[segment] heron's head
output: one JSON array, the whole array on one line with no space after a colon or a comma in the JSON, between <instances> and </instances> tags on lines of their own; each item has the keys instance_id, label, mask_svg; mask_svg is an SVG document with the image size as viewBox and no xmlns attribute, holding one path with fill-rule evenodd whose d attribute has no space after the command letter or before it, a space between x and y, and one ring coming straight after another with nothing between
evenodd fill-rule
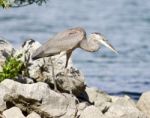
<instances>
[{"instance_id":1,"label":"heron's head","mask_svg":"<svg viewBox=\"0 0 150 118\"><path fill-rule=\"evenodd\" d=\"M92 33L91 35L93 38L93 40L97 40L96 41L110 49L112 51L116 53L118 53L116 50L108 41L102 34L98 33Z\"/></svg>"}]
</instances>

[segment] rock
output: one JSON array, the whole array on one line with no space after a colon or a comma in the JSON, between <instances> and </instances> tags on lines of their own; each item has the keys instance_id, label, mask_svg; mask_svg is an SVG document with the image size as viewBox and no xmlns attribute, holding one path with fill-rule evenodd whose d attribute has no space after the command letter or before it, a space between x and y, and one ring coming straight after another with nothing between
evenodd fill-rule
<instances>
[{"instance_id":1,"label":"rock","mask_svg":"<svg viewBox=\"0 0 150 118\"><path fill-rule=\"evenodd\" d=\"M26 118L41 118L40 115L35 112L33 112L29 114Z\"/></svg>"},{"instance_id":2,"label":"rock","mask_svg":"<svg viewBox=\"0 0 150 118\"><path fill-rule=\"evenodd\" d=\"M98 106L106 102L111 102L111 100L110 96L105 93L106 92L101 91L96 88L92 88L86 87L85 92L86 93L81 94L80 98L81 97L83 100L90 101L88 102L95 104L93 105Z\"/></svg>"},{"instance_id":3,"label":"rock","mask_svg":"<svg viewBox=\"0 0 150 118\"><path fill-rule=\"evenodd\" d=\"M79 117L85 108L89 106L90 104L87 102L82 102L77 105L78 112L77 113L77 117Z\"/></svg>"},{"instance_id":4,"label":"rock","mask_svg":"<svg viewBox=\"0 0 150 118\"><path fill-rule=\"evenodd\" d=\"M3 65L7 57L8 58L11 54L12 53L15 51L11 44L3 38L1 36L0 38L0 72L2 70L1 66Z\"/></svg>"},{"instance_id":5,"label":"rock","mask_svg":"<svg viewBox=\"0 0 150 118\"><path fill-rule=\"evenodd\" d=\"M4 117L7 118L25 118L25 117L22 113L20 109L17 107L13 107L9 109L4 111L3 114Z\"/></svg>"},{"instance_id":6,"label":"rock","mask_svg":"<svg viewBox=\"0 0 150 118\"><path fill-rule=\"evenodd\" d=\"M27 61L28 58L30 63L31 59L31 56L34 51L39 47L42 45L40 43L33 40L34 39L29 39L27 40L23 43L21 48L17 50L16 51L14 55L15 56L17 56L21 54L23 56L20 56L20 60L23 62Z\"/></svg>"},{"instance_id":7,"label":"rock","mask_svg":"<svg viewBox=\"0 0 150 118\"><path fill-rule=\"evenodd\" d=\"M92 106L94 105L90 106L84 109L79 118L107 118L105 117L104 116L100 110L94 106Z\"/></svg>"},{"instance_id":8,"label":"rock","mask_svg":"<svg viewBox=\"0 0 150 118\"><path fill-rule=\"evenodd\" d=\"M106 113L111 106L113 104L110 102L105 102L103 103L102 103L96 107L104 114L105 113Z\"/></svg>"},{"instance_id":9,"label":"rock","mask_svg":"<svg viewBox=\"0 0 150 118\"><path fill-rule=\"evenodd\" d=\"M65 95L56 96L49 98L49 102L39 107L40 109L49 114L52 116L56 117L65 118L75 118L77 110L76 103L75 99L71 96L67 94L63 94Z\"/></svg>"},{"instance_id":10,"label":"rock","mask_svg":"<svg viewBox=\"0 0 150 118\"><path fill-rule=\"evenodd\" d=\"M84 101L88 101L95 106L103 113L105 113L107 111L111 104L111 97L109 95L102 91L97 89L98 88L89 88L87 86L85 92L80 95L79 98Z\"/></svg>"},{"instance_id":11,"label":"rock","mask_svg":"<svg viewBox=\"0 0 150 118\"><path fill-rule=\"evenodd\" d=\"M121 117L125 118L129 118L127 117L132 118L146 118L145 114L144 114L137 109L134 101L127 96L123 97L118 99L113 103L112 104L108 110L105 114L105 116L112 118L123 118ZM137 114L135 115L133 117L133 114Z\"/></svg>"},{"instance_id":12,"label":"rock","mask_svg":"<svg viewBox=\"0 0 150 118\"><path fill-rule=\"evenodd\" d=\"M110 96L112 104L113 103L114 103L118 100L123 98L120 96ZM126 97L127 97L127 96L126 95Z\"/></svg>"},{"instance_id":13,"label":"rock","mask_svg":"<svg viewBox=\"0 0 150 118\"><path fill-rule=\"evenodd\" d=\"M150 91L148 92L144 92L141 96L137 103L137 107L143 112L146 114L148 114L150 118Z\"/></svg>"},{"instance_id":14,"label":"rock","mask_svg":"<svg viewBox=\"0 0 150 118\"><path fill-rule=\"evenodd\" d=\"M16 82L17 81L21 83L28 84L33 84L34 82L34 80L30 78L21 76L19 76L16 78Z\"/></svg>"},{"instance_id":15,"label":"rock","mask_svg":"<svg viewBox=\"0 0 150 118\"><path fill-rule=\"evenodd\" d=\"M85 90L84 76L79 72L79 70L74 69L76 68L71 67L67 76L67 78L63 72L63 74L59 73L56 75L56 78L57 84L60 90L64 92L69 92L71 90L73 94L77 96L82 92Z\"/></svg>"},{"instance_id":16,"label":"rock","mask_svg":"<svg viewBox=\"0 0 150 118\"><path fill-rule=\"evenodd\" d=\"M32 53L38 48L42 45L41 44L33 39L27 39L22 45L22 50L26 51L30 51L30 53Z\"/></svg>"},{"instance_id":17,"label":"rock","mask_svg":"<svg viewBox=\"0 0 150 118\"><path fill-rule=\"evenodd\" d=\"M55 68L54 73L56 77L56 81L58 89L63 92L69 92L71 90L76 95L78 95L85 90L84 76L79 71L72 67L69 70L69 74L68 72L67 76L63 73L65 72L64 67L65 69L64 65L65 63L63 59L62 61L63 56L60 61L59 59L59 62L55 63L54 70ZM29 67L29 71L31 79L32 78L34 78L38 81L42 81L48 83L53 89L53 84L52 71L52 67L51 65L50 58L45 58L45 62L43 62L43 59L40 59L33 62L32 66ZM58 60L54 57L52 57L53 61ZM70 80L71 84L70 86L69 82Z\"/></svg>"},{"instance_id":18,"label":"rock","mask_svg":"<svg viewBox=\"0 0 150 118\"><path fill-rule=\"evenodd\" d=\"M42 100L43 102L47 101L47 99L49 95L46 95L52 90L50 90L48 85L45 83L40 82L32 84L22 84L13 80L9 79L5 79L5 80L1 82L1 85L6 86L11 92L12 93L18 93L16 94L21 95L27 98L29 98L34 99L39 101Z\"/></svg>"},{"instance_id":19,"label":"rock","mask_svg":"<svg viewBox=\"0 0 150 118\"><path fill-rule=\"evenodd\" d=\"M134 114L136 113L128 113L130 114L126 114L119 117L120 118L149 118L149 117L142 113ZM112 118L111 116L110 118ZM116 118L115 116L114 118Z\"/></svg>"},{"instance_id":20,"label":"rock","mask_svg":"<svg viewBox=\"0 0 150 118\"><path fill-rule=\"evenodd\" d=\"M47 117L56 117L60 116L66 118L64 117L73 118L76 114L77 110L76 105L76 98L71 96L72 95L66 94L58 93L51 90L46 83L40 82L32 84L22 84L12 80L7 79L3 81L0 83L4 86L6 86L11 90L11 94L8 94L5 98L6 103L12 104L20 108L22 111L27 112L34 111L41 115L41 116L42 117L46 116ZM25 110L27 111L24 111Z\"/></svg>"},{"instance_id":21,"label":"rock","mask_svg":"<svg viewBox=\"0 0 150 118\"><path fill-rule=\"evenodd\" d=\"M126 96L122 97L118 97L118 99L113 103L115 104L125 106L132 108L136 108L135 100L134 102L129 96Z\"/></svg>"},{"instance_id":22,"label":"rock","mask_svg":"<svg viewBox=\"0 0 150 118\"><path fill-rule=\"evenodd\" d=\"M10 91L7 87L0 84L0 111L4 111L2 110L6 109L6 104L3 99L6 94L10 93Z\"/></svg>"}]
</instances>

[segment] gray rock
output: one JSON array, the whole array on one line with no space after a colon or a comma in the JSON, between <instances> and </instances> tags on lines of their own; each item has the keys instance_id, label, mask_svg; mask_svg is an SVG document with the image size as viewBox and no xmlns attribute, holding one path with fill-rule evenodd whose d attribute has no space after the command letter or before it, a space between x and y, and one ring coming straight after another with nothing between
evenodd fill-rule
<instances>
[{"instance_id":1,"label":"gray rock","mask_svg":"<svg viewBox=\"0 0 150 118\"><path fill-rule=\"evenodd\" d=\"M106 102L111 102L111 99L109 95L102 91L97 89L98 88L90 88L86 87L85 92L86 93L82 94L83 99L84 99L92 103L96 106L100 106L102 104Z\"/></svg>"},{"instance_id":2,"label":"gray rock","mask_svg":"<svg viewBox=\"0 0 150 118\"><path fill-rule=\"evenodd\" d=\"M61 74L61 73L56 75L57 79L56 77L57 84L61 91L62 90L64 92L69 92L70 90L74 93L73 94L77 96L85 90L84 76L78 71L80 70L76 70L76 69L72 67L68 70L70 71L67 76L67 77L63 74L65 73Z\"/></svg>"},{"instance_id":3,"label":"gray rock","mask_svg":"<svg viewBox=\"0 0 150 118\"><path fill-rule=\"evenodd\" d=\"M25 41L22 45L23 46L16 50L16 51L14 55L15 56L17 56L21 54L23 56L20 56L20 60L23 62L27 61L28 58L30 63L31 59L31 56L34 51L39 47L42 45L40 43L33 40L33 39L29 39Z\"/></svg>"},{"instance_id":4,"label":"gray rock","mask_svg":"<svg viewBox=\"0 0 150 118\"><path fill-rule=\"evenodd\" d=\"M111 106L113 104L110 102L105 102L103 103L102 103L96 107L103 113L106 113Z\"/></svg>"},{"instance_id":5,"label":"gray rock","mask_svg":"<svg viewBox=\"0 0 150 118\"><path fill-rule=\"evenodd\" d=\"M33 112L29 114L26 118L41 118L41 116L35 112Z\"/></svg>"},{"instance_id":6,"label":"gray rock","mask_svg":"<svg viewBox=\"0 0 150 118\"><path fill-rule=\"evenodd\" d=\"M4 117L7 118L25 118L25 117L22 113L20 109L17 107L13 107L9 109L4 111L3 114Z\"/></svg>"},{"instance_id":7,"label":"gray rock","mask_svg":"<svg viewBox=\"0 0 150 118\"><path fill-rule=\"evenodd\" d=\"M144 114L137 109L134 101L127 96L123 97L118 99L113 103L112 104L108 110L105 114L105 116L112 118L123 118L121 117L125 118L129 118L127 117L134 118L146 118L145 115L146 114ZM137 114L135 115L133 117L133 114Z\"/></svg>"},{"instance_id":8,"label":"gray rock","mask_svg":"<svg viewBox=\"0 0 150 118\"><path fill-rule=\"evenodd\" d=\"M58 96L54 96L50 98L49 97L49 102L40 106L39 108L43 111L49 114L54 117L67 118L75 118L77 110L76 106L76 102L74 98L68 94L64 94L64 95L59 94L59 96L57 95Z\"/></svg>"},{"instance_id":9,"label":"gray rock","mask_svg":"<svg viewBox=\"0 0 150 118\"><path fill-rule=\"evenodd\" d=\"M137 101L137 106L140 110L146 114L148 114L150 118L150 91L148 92L144 92L141 96L138 102Z\"/></svg>"},{"instance_id":10,"label":"gray rock","mask_svg":"<svg viewBox=\"0 0 150 118\"><path fill-rule=\"evenodd\" d=\"M12 93L18 93L16 94L21 95L27 98L29 98L34 99L39 101L42 100L42 102L46 102L49 96L49 94L48 93L52 90L50 90L48 85L45 83L40 82L32 84L22 84L13 80L9 79L5 79L5 80L1 82L1 85L6 86L11 92Z\"/></svg>"},{"instance_id":11,"label":"gray rock","mask_svg":"<svg viewBox=\"0 0 150 118\"><path fill-rule=\"evenodd\" d=\"M140 112L136 114L135 113L131 113L120 116L119 118L150 118L144 114ZM114 118L116 118L115 116ZM112 118L112 117L111 116L111 118Z\"/></svg>"},{"instance_id":12,"label":"gray rock","mask_svg":"<svg viewBox=\"0 0 150 118\"><path fill-rule=\"evenodd\" d=\"M4 111L2 110L6 109L6 104L3 99L6 94L10 93L10 91L7 87L0 84L0 111Z\"/></svg>"},{"instance_id":13,"label":"gray rock","mask_svg":"<svg viewBox=\"0 0 150 118\"><path fill-rule=\"evenodd\" d=\"M77 105L79 111L82 110L83 110L87 107L91 105L87 102L82 102Z\"/></svg>"},{"instance_id":14,"label":"gray rock","mask_svg":"<svg viewBox=\"0 0 150 118\"><path fill-rule=\"evenodd\" d=\"M114 103L118 100L123 98L120 96L110 96L111 98L111 102Z\"/></svg>"},{"instance_id":15,"label":"gray rock","mask_svg":"<svg viewBox=\"0 0 150 118\"><path fill-rule=\"evenodd\" d=\"M78 104L77 107L78 110L77 115L79 117L83 111L86 107L90 106L91 105L87 102L82 102Z\"/></svg>"},{"instance_id":16,"label":"gray rock","mask_svg":"<svg viewBox=\"0 0 150 118\"><path fill-rule=\"evenodd\" d=\"M0 72L2 70L1 66L3 65L7 57L9 57L11 53L13 53L15 51L11 44L7 41L5 41L7 40L1 37L0 38Z\"/></svg>"},{"instance_id":17,"label":"gray rock","mask_svg":"<svg viewBox=\"0 0 150 118\"><path fill-rule=\"evenodd\" d=\"M95 105L93 106L95 106L103 113L107 112L107 111L111 105L111 97L109 95L102 91L97 89L98 88L92 88L86 87L86 88L85 92L80 95L80 98L84 101L90 101L88 102Z\"/></svg>"},{"instance_id":18,"label":"gray rock","mask_svg":"<svg viewBox=\"0 0 150 118\"><path fill-rule=\"evenodd\" d=\"M22 111L26 110L26 112L34 111L41 115L42 117L43 113L46 117L61 117L59 116L66 118L74 118L74 115L75 117L77 111L76 104L76 99L70 95L68 94L57 93L51 90L46 83L38 82L39 83L29 84L22 84L12 80L7 79L3 81L2 81L1 85L6 86L11 90L11 94L5 96L5 101L13 104L20 108Z\"/></svg>"},{"instance_id":19,"label":"gray rock","mask_svg":"<svg viewBox=\"0 0 150 118\"><path fill-rule=\"evenodd\" d=\"M93 106L90 106L84 109L79 118L106 118L98 108L92 105Z\"/></svg>"}]
</instances>

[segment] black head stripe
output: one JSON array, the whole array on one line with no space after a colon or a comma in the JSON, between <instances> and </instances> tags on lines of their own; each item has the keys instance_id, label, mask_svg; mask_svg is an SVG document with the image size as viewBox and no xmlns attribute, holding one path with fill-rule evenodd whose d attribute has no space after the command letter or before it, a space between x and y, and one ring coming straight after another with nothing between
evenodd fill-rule
<instances>
[{"instance_id":1,"label":"black head stripe","mask_svg":"<svg viewBox=\"0 0 150 118\"><path fill-rule=\"evenodd\" d=\"M97 32L93 32L92 34L103 35L101 33Z\"/></svg>"}]
</instances>

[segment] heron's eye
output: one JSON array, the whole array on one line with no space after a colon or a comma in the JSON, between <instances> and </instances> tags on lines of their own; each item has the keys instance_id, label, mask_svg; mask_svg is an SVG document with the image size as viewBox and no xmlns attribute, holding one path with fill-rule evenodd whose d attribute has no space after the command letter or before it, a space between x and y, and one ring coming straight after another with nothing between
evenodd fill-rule
<instances>
[{"instance_id":1,"label":"heron's eye","mask_svg":"<svg viewBox=\"0 0 150 118\"><path fill-rule=\"evenodd\" d=\"M102 40L107 42L108 40L104 38Z\"/></svg>"}]
</instances>

